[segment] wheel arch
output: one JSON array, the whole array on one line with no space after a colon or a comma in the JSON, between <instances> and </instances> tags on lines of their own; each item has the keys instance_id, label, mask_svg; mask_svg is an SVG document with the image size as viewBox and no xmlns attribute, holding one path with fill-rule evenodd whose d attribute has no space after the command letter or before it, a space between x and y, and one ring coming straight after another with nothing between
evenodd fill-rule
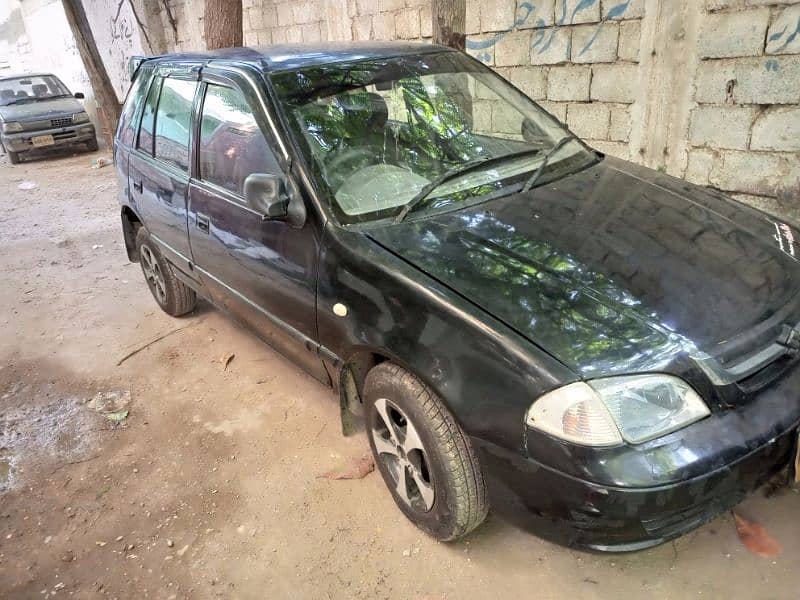
<instances>
[{"instance_id":1,"label":"wheel arch","mask_svg":"<svg viewBox=\"0 0 800 600\"><path fill-rule=\"evenodd\" d=\"M123 233L127 256L131 262L138 262L139 258L136 246L136 238L139 228L143 226L142 221L132 208L126 205L121 207L121 220Z\"/></svg>"},{"instance_id":2,"label":"wheel arch","mask_svg":"<svg viewBox=\"0 0 800 600\"><path fill-rule=\"evenodd\" d=\"M340 408L340 415L343 435L349 436L363 428L365 415L363 410L364 386L367 375L371 369L383 362L391 362L406 370L417 378L435 394L461 427L464 427L458 416L433 380L430 373L422 372L410 362L383 348L364 346L352 348L338 371L337 383Z\"/></svg>"}]
</instances>

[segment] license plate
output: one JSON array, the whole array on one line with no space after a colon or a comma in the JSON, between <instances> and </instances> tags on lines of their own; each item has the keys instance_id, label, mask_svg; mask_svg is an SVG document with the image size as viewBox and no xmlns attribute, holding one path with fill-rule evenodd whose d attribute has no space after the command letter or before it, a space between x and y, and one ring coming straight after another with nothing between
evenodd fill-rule
<instances>
[{"instance_id":1,"label":"license plate","mask_svg":"<svg viewBox=\"0 0 800 600\"><path fill-rule=\"evenodd\" d=\"M54 144L54 139L52 135L41 135L39 136L35 136L31 138L32 144L36 147L48 146Z\"/></svg>"}]
</instances>

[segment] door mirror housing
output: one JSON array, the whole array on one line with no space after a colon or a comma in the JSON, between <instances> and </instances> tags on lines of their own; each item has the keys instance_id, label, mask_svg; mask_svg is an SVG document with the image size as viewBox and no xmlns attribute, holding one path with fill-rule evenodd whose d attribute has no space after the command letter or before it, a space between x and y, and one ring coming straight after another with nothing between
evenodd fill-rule
<instances>
[{"instance_id":1,"label":"door mirror housing","mask_svg":"<svg viewBox=\"0 0 800 600\"><path fill-rule=\"evenodd\" d=\"M264 220L277 220L286 218L288 214L289 198L286 192L286 183L283 177L277 175L257 173L252 173L244 180L244 196L249 208L261 215Z\"/></svg>"},{"instance_id":2,"label":"door mirror housing","mask_svg":"<svg viewBox=\"0 0 800 600\"><path fill-rule=\"evenodd\" d=\"M75 94L74 92L74 97L81 100L85 98L85 97L84 93L80 92L76 92Z\"/></svg>"}]
</instances>

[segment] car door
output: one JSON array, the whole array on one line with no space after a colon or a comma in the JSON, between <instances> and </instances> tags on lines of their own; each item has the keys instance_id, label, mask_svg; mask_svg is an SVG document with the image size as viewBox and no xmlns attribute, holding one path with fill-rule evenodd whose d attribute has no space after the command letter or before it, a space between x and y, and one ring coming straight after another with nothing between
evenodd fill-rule
<instances>
[{"instance_id":1,"label":"car door","mask_svg":"<svg viewBox=\"0 0 800 600\"><path fill-rule=\"evenodd\" d=\"M198 87L197 74L186 69L178 70L158 70L152 80L143 110L135 148L131 153L128 171L131 198L142 221L166 258L186 274L191 276L190 251L187 229L187 196L189 180L189 149L191 141L193 101Z\"/></svg>"},{"instance_id":2,"label":"car door","mask_svg":"<svg viewBox=\"0 0 800 600\"><path fill-rule=\"evenodd\" d=\"M298 229L283 221L266 220L246 204L243 192L244 180L252 173L286 175L273 149L275 139L270 130L268 117L263 108L261 91L252 83L258 75L237 70L204 68L198 98L194 171L189 187L189 236L195 268L217 303L241 320L249 324L268 342L320 380L328 382L328 376L317 354L315 306L317 263L320 230L313 218Z\"/></svg>"}]
</instances>

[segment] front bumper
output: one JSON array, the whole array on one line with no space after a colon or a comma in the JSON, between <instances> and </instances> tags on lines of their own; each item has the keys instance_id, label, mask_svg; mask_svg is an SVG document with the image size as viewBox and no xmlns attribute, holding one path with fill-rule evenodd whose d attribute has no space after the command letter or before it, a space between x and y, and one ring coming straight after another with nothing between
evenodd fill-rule
<instances>
[{"instance_id":1,"label":"front bumper","mask_svg":"<svg viewBox=\"0 0 800 600\"><path fill-rule=\"evenodd\" d=\"M3 133L1 138L4 149L14 152L24 152L35 149L44 150L66 145L86 143L95 140L95 128L91 122L75 124L63 127L31 131L25 131L14 133ZM35 147L32 141L34 136L53 135L54 145Z\"/></svg>"},{"instance_id":2,"label":"front bumper","mask_svg":"<svg viewBox=\"0 0 800 600\"><path fill-rule=\"evenodd\" d=\"M516 524L541 536L561 544L600 551L633 551L657 545L679 536L701 525L736 505L747 495L793 462L798 424L734 462L704 475L668 485L646 488L629 488L595 484L563 473L499 447L474 439L486 472L492 508Z\"/></svg>"}]
</instances>

